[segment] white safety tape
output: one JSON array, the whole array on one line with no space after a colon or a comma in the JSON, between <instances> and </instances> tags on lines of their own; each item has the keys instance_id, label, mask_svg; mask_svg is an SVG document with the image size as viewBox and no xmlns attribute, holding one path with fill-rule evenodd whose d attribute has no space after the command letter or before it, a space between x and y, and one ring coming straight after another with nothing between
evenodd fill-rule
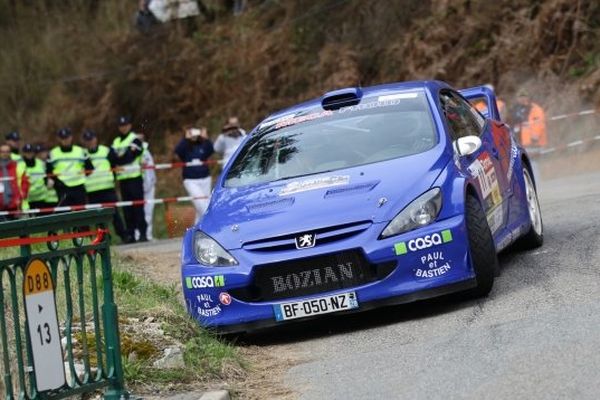
<instances>
[{"instance_id":1,"label":"white safety tape","mask_svg":"<svg viewBox=\"0 0 600 400\"><path fill-rule=\"evenodd\" d=\"M123 201L100 203L88 204L76 206L62 206L24 210L4 211L0 211L0 216L20 214L56 213L61 212L86 210L104 208L117 208L133 206L135 205L139 206L145 204L161 204L183 202L187 202L202 199L208 199L208 196L179 196L181 197L164 198L130 201Z\"/></svg>"}]
</instances>

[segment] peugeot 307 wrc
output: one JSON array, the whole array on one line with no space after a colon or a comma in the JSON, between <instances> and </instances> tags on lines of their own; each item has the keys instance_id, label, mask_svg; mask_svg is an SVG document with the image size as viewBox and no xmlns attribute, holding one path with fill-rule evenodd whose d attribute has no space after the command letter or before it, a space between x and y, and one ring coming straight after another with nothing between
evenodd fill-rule
<instances>
[{"instance_id":1,"label":"peugeot 307 wrc","mask_svg":"<svg viewBox=\"0 0 600 400\"><path fill-rule=\"evenodd\" d=\"M497 253L518 241L523 248L535 248L543 243L542 221L531 164L526 153L512 137L508 126L500 121L494 93L484 86L457 91L440 81L421 81L337 90L268 117L251 132L222 171L203 221L187 231L183 239L182 280L188 312L202 324L224 333L246 331L327 313L363 311L378 306L409 302L460 291L476 296L486 296L492 287L497 266ZM489 105L484 116L468 102L482 99Z\"/></svg>"}]
</instances>

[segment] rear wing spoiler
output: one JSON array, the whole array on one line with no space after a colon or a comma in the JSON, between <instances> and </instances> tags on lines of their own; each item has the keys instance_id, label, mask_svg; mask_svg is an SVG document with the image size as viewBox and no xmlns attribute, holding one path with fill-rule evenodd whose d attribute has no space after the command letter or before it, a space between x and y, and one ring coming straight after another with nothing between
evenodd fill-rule
<instances>
[{"instance_id":1,"label":"rear wing spoiler","mask_svg":"<svg viewBox=\"0 0 600 400\"><path fill-rule=\"evenodd\" d=\"M493 90L486 86L478 86L459 90L459 93L478 109L484 117L499 121L501 120L498 109L495 94Z\"/></svg>"}]
</instances>

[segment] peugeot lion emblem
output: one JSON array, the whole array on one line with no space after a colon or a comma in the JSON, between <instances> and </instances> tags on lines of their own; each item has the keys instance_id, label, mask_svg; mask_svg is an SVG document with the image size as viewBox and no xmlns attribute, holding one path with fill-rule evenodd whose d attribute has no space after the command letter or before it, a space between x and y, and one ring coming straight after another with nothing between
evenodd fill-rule
<instances>
[{"instance_id":1,"label":"peugeot lion emblem","mask_svg":"<svg viewBox=\"0 0 600 400\"><path fill-rule=\"evenodd\" d=\"M306 233L296 237L295 240L296 248L299 249L311 248L315 246L316 240L316 234L314 233Z\"/></svg>"}]
</instances>

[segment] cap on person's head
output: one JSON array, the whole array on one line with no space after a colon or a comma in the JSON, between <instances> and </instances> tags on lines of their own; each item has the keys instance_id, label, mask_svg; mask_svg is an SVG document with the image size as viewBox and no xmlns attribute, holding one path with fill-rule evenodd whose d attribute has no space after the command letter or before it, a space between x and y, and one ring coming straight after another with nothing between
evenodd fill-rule
<instances>
[{"instance_id":1,"label":"cap on person's head","mask_svg":"<svg viewBox=\"0 0 600 400\"><path fill-rule=\"evenodd\" d=\"M126 115L123 115L118 118L118 125L121 126L131 124L131 117Z\"/></svg>"},{"instance_id":2,"label":"cap on person's head","mask_svg":"<svg viewBox=\"0 0 600 400\"><path fill-rule=\"evenodd\" d=\"M223 131L225 131L233 129L238 129L239 127L239 123L237 119L238 118L230 118L227 123L222 127Z\"/></svg>"},{"instance_id":3,"label":"cap on person's head","mask_svg":"<svg viewBox=\"0 0 600 400\"><path fill-rule=\"evenodd\" d=\"M46 146L43 144L36 144L34 148L35 153L39 153L47 150Z\"/></svg>"},{"instance_id":4,"label":"cap on person's head","mask_svg":"<svg viewBox=\"0 0 600 400\"><path fill-rule=\"evenodd\" d=\"M29 143L26 143L22 148L22 152L25 153L33 153L35 150L33 145Z\"/></svg>"},{"instance_id":5,"label":"cap on person's head","mask_svg":"<svg viewBox=\"0 0 600 400\"><path fill-rule=\"evenodd\" d=\"M529 92L524 88L520 88L517 93L517 97L529 97Z\"/></svg>"},{"instance_id":6,"label":"cap on person's head","mask_svg":"<svg viewBox=\"0 0 600 400\"><path fill-rule=\"evenodd\" d=\"M5 139L8 140L19 141L20 139L20 135L18 131L13 131L11 132L10 132L5 135Z\"/></svg>"},{"instance_id":7,"label":"cap on person's head","mask_svg":"<svg viewBox=\"0 0 600 400\"><path fill-rule=\"evenodd\" d=\"M194 137L198 137L201 136L201 129L195 128L190 128L190 136Z\"/></svg>"},{"instance_id":8,"label":"cap on person's head","mask_svg":"<svg viewBox=\"0 0 600 400\"><path fill-rule=\"evenodd\" d=\"M97 135L93 130L87 129L86 129L83 134L83 140L86 141L90 141L97 137Z\"/></svg>"},{"instance_id":9,"label":"cap on person's head","mask_svg":"<svg viewBox=\"0 0 600 400\"><path fill-rule=\"evenodd\" d=\"M57 136L62 139L68 138L68 137L72 136L72 133L70 129L68 128L61 128L61 129L57 131Z\"/></svg>"}]
</instances>

